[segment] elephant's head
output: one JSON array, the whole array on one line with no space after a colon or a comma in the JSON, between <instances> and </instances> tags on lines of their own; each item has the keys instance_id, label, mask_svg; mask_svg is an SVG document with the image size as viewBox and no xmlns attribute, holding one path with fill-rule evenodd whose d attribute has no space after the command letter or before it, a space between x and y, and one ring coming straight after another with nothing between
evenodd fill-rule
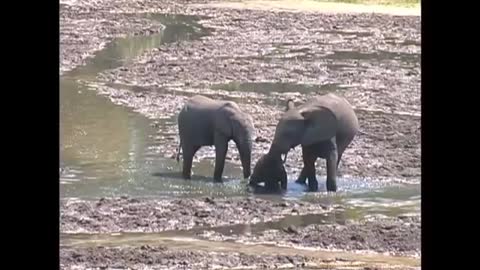
<instances>
[{"instance_id":1,"label":"elephant's head","mask_svg":"<svg viewBox=\"0 0 480 270\"><path fill-rule=\"evenodd\" d=\"M251 156L253 141L256 133L252 118L249 114L242 112L238 106L232 102L227 102L222 111L222 115L218 119L217 126L226 137L232 139L235 143L239 152L240 158L242 165L244 178L248 178L251 174Z\"/></svg>"},{"instance_id":2,"label":"elephant's head","mask_svg":"<svg viewBox=\"0 0 480 270\"><path fill-rule=\"evenodd\" d=\"M295 108L292 100L288 100L286 110L279 121L276 128L274 137L269 151L270 155L279 156L282 154L286 154L293 148L300 144L303 146L308 146L331 138L335 136L337 128L337 119L333 112L329 109L313 102L308 102L297 108Z\"/></svg>"},{"instance_id":3,"label":"elephant's head","mask_svg":"<svg viewBox=\"0 0 480 270\"><path fill-rule=\"evenodd\" d=\"M267 153L258 160L250 177L249 185L255 188L257 187L259 183L265 183L264 190L268 192L277 191L281 189L285 190L286 188L287 177L283 163L279 156L273 156Z\"/></svg>"}]
</instances>

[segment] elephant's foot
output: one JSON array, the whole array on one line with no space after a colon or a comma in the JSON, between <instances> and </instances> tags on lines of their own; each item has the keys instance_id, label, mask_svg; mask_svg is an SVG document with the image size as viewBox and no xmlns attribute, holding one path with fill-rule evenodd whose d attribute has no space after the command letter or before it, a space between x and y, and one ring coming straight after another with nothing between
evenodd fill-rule
<instances>
[{"instance_id":1,"label":"elephant's foot","mask_svg":"<svg viewBox=\"0 0 480 270\"><path fill-rule=\"evenodd\" d=\"M317 180L310 180L309 178L308 185L308 191L311 192L317 192L318 190L318 184Z\"/></svg>"},{"instance_id":2,"label":"elephant's foot","mask_svg":"<svg viewBox=\"0 0 480 270\"><path fill-rule=\"evenodd\" d=\"M336 181L327 181L326 183L326 187L328 192L336 192L337 190L337 188Z\"/></svg>"},{"instance_id":3,"label":"elephant's foot","mask_svg":"<svg viewBox=\"0 0 480 270\"><path fill-rule=\"evenodd\" d=\"M295 183L303 185L306 185L306 179L297 179L295 182Z\"/></svg>"},{"instance_id":4,"label":"elephant's foot","mask_svg":"<svg viewBox=\"0 0 480 270\"><path fill-rule=\"evenodd\" d=\"M281 190L281 186L279 182L266 182L265 185L265 190L268 192L279 192L277 191Z\"/></svg>"},{"instance_id":5,"label":"elephant's foot","mask_svg":"<svg viewBox=\"0 0 480 270\"><path fill-rule=\"evenodd\" d=\"M214 177L213 181L216 183L223 183L223 178L221 177Z\"/></svg>"}]
</instances>

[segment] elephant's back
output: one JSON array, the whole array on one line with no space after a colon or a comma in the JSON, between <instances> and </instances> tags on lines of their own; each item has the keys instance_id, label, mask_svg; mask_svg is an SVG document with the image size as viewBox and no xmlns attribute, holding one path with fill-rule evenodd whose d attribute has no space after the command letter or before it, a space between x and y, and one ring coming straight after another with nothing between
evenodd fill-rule
<instances>
[{"instance_id":1,"label":"elephant's back","mask_svg":"<svg viewBox=\"0 0 480 270\"><path fill-rule=\"evenodd\" d=\"M344 98L340 96L331 93L316 98L316 103L321 106L327 108L333 112L337 118L339 126L338 127L338 132L342 133L353 134L357 133L359 129L358 119L354 110L351 104Z\"/></svg>"},{"instance_id":2,"label":"elephant's back","mask_svg":"<svg viewBox=\"0 0 480 270\"><path fill-rule=\"evenodd\" d=\"M200 112L203 111L212 111L220 108L226 104L227 103L232 103L228 101L218 100L212 99L205 96L199 95L195 95L187 100L184 107L187 110Z\"/></svg>"},{"instance_id":3,"label":"elephant's back","mask_svg":"<svg viewBox=\"0 0 480 270\"><path fill-rule=\"evenodd\" d=\"M188 140L189 143L195 145L213 145L213 129L212 110L208 109L209 105L205 103L210 103L211 99L201 96L194 96L187 101L181 110L178 116L178 125L180 136L185 137L184 141Z\"/></svg>"}]
</instances>

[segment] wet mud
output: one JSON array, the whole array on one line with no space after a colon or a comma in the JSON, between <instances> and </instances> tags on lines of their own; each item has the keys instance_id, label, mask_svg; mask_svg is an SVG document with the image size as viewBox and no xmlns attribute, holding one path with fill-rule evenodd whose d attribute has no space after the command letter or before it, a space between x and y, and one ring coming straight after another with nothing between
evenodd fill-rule
<instances>
[{"instance_id":1,"label":"wet mud","mask_svg":"<svg viewBox=\"0 0 480 270\"><path fill-rule=\"evenodd\" d=\"M290 246L294 247L342 250L371 251L396 255L411 256L420 257L420 239L421 221L419 216L402 216L395 218L377 218L369 220L359 221L350 221L345 224L312 224L305 227L287 226L279 230L267 230L258 234L252 235L247 234L239 235L224 235L218 232L212 231L205 231L198 235L208 240L223 241L231 241L243 243L272 244L282 246Z\"/></svg>"},{"instance_id":2,"label":"wet mud","mask_svg":"<svg viewBox=\"0 0 480 270\"><path fill-rule=\"evenodd\" d=\"M322 259L311 255L283 254L273 255L250 252L243 253L239 252L231 252L196 250L180 250L162 246L143 245L139 247L109 247L63 248L60 253L60 259L61 269L185 269L300 269L336 269L363 270L384 269L411 270L420 268L413 266L407 266L376 262L370 263L341 258L334 258Z\"/></svg>"},{"instance_id":3,"label":"wet mud","mask_svg":"<svg viewBox=\"0 0 480 270\"><path fill-rule=\"evenodd\" d=\"M94 268L105 269L212 269L250 268L254 267L259 268L289 268L305 266L311 259L300 256L247 255L240 253L208 252L204 251L188 251L170 250L166 247L143 246L131 248L110 248L98 247L79 249L72 249L68 248L62 249L60 253L62 269L78 269L77 267L84 269L90 269Z\"/></svg>"},{"instance_id":4,"label":"wet mud","mask_svg":"<svg viewBox=\"0 0 480 270\"><path fill-rule=\"evenodd\" d=\"M123 197L119 198L105 198L95 201L86 201L66 200L61 203L61 215L60 228L63 233L150 232L156 232L178 230L187 230L196 227L214 227L237 224L252 224L277 220L289 215L321 214L333 210L333 207L314 203L291 201L274 201L257 198L230 198L226 199L207 197L199 199L180 199L154 200Z\"/></svg>"}]
</instances>

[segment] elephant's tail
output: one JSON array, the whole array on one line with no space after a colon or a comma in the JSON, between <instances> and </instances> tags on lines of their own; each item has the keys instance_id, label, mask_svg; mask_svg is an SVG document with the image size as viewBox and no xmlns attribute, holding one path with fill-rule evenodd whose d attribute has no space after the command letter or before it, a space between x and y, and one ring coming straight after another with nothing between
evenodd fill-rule
<instances>
[{"instance_id":1,"label":"elephant's tail","mask_svg":"<svg viewBox=\"0 0 480 270\"><path fill-rule=\"evenodd\" d=\"M176 157L177 164L179 162L181 153L181 148L182 142L181 139L177 148Z\"/></svg>"}]
</instances>

